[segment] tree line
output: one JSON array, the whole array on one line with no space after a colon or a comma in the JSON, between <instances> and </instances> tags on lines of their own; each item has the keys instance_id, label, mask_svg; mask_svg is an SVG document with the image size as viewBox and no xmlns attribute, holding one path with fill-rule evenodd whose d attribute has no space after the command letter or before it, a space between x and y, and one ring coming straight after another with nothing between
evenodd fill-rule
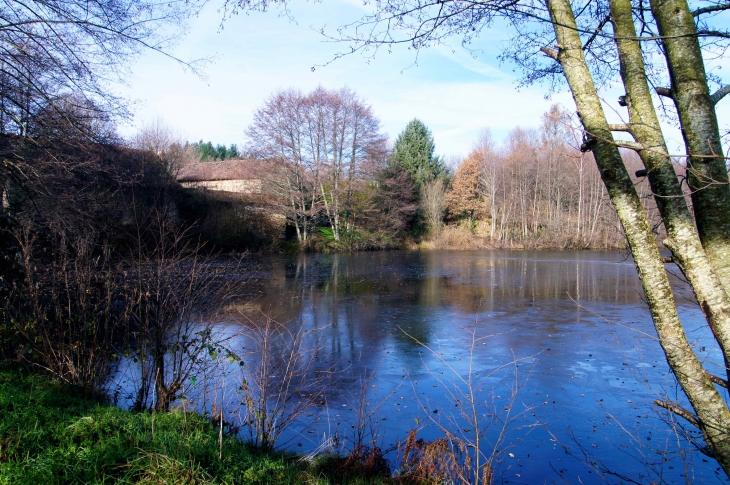
<instances>
[{"instance_id":1,"label":"tree line","mask_svg":"<svg viewBox=\"0 0 730 485\"><path fill-rule=\"evenodd\" d=\"M383 238L417 241L437 237L445 224L458 225L482 241L483 247L586 248L621 248L626 244L590 154L580 150L581 134L569 112L556 106L543 116L540 128L535 130L514 129L500 147L487 130L469 155L455 167L450 167L436 154L433 136L424 123L416 119L409 123L390 146L369 106L348 89L328 90L320 87L306 94L293 90L275 92L256 113L254 121L246 131L250 156L266 160L271 168L266 180L269 193L273 195L295 229L297 240L306 246L314 234L328 234L341 248L357 234L380 234Z\"/></svg>"},{"instance_id":2,"label":"tree line","mask_svg":"<svg viewBox=\"0 0 730 485\"><path fill-rule=\"evenodd\" d=\"M241 154L240 154L236 144L232 144L227 147L221 144L213 145L211 141L205 142L201 140L198 142L189 144L198 156L201 162L212 161L221 161L239 158ZM188 147L187 142L184 149Z\"/></svg>"},{"instance_id":3,"label":"tree line","mask_svg":"<svg viewBox=\"0 0 730 485\"><path fill-rule=\"evenodd\" d=\"M501 145L496 143L489 131L485 131L470 154L457 167L450 186L444 189L446 220L471 227L482 221L487 223L484 233L495 246L510 246L517 245L530 248L557 249L621 248L626 242L591 154L580 150L581 133L572 114L554 104L543 116L540 128L531 130L515 128ZM653 201L645 199L646 209L657 226L657 237L661 236L660 222L657 217ZM624 153L626 166L638 168L641 166L630 153ZM635 177L635 183L643 193L650 194L647 181Z\"/></svg>"}]
</instances>

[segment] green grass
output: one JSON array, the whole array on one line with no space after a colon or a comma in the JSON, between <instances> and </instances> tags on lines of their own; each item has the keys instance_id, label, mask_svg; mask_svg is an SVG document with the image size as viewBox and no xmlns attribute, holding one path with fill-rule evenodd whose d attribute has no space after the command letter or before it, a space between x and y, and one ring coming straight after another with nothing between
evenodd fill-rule
<instances>
[{"instance_id":1,"label":"green grass","mask_svg":"<svg viewBox=\"0 0 730 485\"><path fill-rule=\"evenodd\" d=\"M205 417L179 410L157 414L129 412L85 397L44 377L10 372L0 372L0 484L219 484L327 484L331 481L321 472L322 468L298 461L296 456L265 452L253 448L233 437L224 437L222 459L219 459L219 446L217 430ZM349 483L381 483L354 477Z\"/></svg>"},{"instance_id":2,"label":"green grass","mask_svg":"<svg viewBox=\"0 0 730 485\"><path fill-rule=\"evenodd\" d=\"M330 227L316 227L316 230L318 234L328 241L334 241L334 232L332 228Z\"/></svg>"}]
</instances>

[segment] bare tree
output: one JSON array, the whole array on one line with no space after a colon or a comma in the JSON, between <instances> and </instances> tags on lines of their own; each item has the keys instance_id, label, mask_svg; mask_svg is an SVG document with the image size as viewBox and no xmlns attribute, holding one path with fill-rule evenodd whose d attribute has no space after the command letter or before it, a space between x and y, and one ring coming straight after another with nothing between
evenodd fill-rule
<instances>
[{"instance_id":1,"label":"bare tree","mask_svg":"<svg viewBox=\"0 0 730 485\"><path fill-rule=\"evenodd\" d=\"M155 119L141 127L138 132L134 135L130 141L131 146L136 149L148 151L161 159L170 174L175 176L183 165L200 162L200 158L194 146L185 142L182 138L182 136L160 118Z\"/></svg>"},{"instance_id":2,"label":"bare tree","mask_svg":"<svg viewBox=\"0 0 730 485\"><path fill-rule=\"evenodd\" d=\"M286 204L289 216L296 228L299 242L307 242L313 218L323 216L332 229L335 240L340 241L343 230L351 230L355 220L353 213L356 206L353 194L361 167L382 150L383 138L379 131L379 123L368 107L350 90L329 91L321 87L306 95L292 90L275 93L255 115L253 124L246 130L250 143L249 150L257 156L271 160L274 167L269 181L272 188Z\"/></svg>"},{"instance_id":3,"label":"bare tree","mask_svg":"<svg viewBox=\"0 0 730 485\"><path fill-rule=\"evenodd\" d=\"M180 143L180 137L176 132L159 117L141 127L131 140L131 145L136 149L149 151L158 156L162 156L175 143Z\"/></svg>"},{"instance_id":4,"label":"bare tree","mask_svg":"<svg viewBox=\"0 0 730 485\"><path fill-rule=\"evenodd\" d=\"M490 131L486 129L482 133L472 154L478 159L479 173L479 186L482 192L482 195L488 204L491 223L490 235L491 239L495 239L496 233L496 225L498 209L497 193L499 182L501 160L498 154Z\"/></svg>"},{"instance_id":5,"label":"bare tree","mask_svg":"<svg viewBox=\"0 0 730 485\"><path fill-rule=\"evenodd\" d=\"M446 189L443 179L438 178L432 181L424 183L421 187L421 194L420 203L426 222L427 229L431 234L435 234L439 232L443 224L443 220L447 206Z\"/></svg>"},{"instance_id":6,"label":"bare tree","mask_svg":"<svg viewBox=\"0 0 730 485\"><path fill-rule=\"evenodd\" d=\"M126 63L141 50L150 49L164 53L174 40L176 29L170 30L162 27L180 26L190 11L196 9L196 4L185 2L160 3L145 1L139 3L107 1L89 3L76 1L65 2L49 1L22 2L13 0L5 0L2 5L3 16L0 25L0 134L30 135L30 126L39 113L51 111L63 118L68 111L68 104L73 103L83 110L94 109L99 115L108 116L124 115L125 111L123 100L112 95L108 89L108 83L122 80ZM98 133L90 131L86 134L90 136Z\"/></svg>"}]
</instances>

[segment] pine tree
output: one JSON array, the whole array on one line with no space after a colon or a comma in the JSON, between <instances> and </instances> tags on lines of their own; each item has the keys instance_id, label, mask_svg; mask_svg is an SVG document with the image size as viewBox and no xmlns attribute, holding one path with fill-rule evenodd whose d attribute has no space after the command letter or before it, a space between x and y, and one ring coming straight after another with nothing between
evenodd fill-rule
<instances>
[{"instance_id":1,"label":"pine tree","mask_svg":"<svg viewBox=\"0 0 730 485\"><path fill-rule=\"evenodd\" d=\"M397 138L391 157L391 165L398 169L406 171L414 182L419 186L436 178L445 173L445 167L440 158L434 155L434 141L430 130L419 119L414 119L407 125L405 129Z\"/></svg>"},{"instance_id":2,"label":"pine tree","mask_svg":"<svg viewBox=\"0 0 730 485\"><path fill-rule=\"evenodd\" d=\"M226 160L227 156L227 149L225 145L218 144L215 148L214 155L214 159L217 160Z\"/></svg>"}]
</instances>

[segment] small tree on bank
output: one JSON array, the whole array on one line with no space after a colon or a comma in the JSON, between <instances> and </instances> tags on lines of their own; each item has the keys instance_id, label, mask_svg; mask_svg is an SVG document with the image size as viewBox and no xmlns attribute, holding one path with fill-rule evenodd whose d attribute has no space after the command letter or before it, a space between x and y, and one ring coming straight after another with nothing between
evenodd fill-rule
<instances>
[{"instance_id":1,"label":"small tree on bank","mask_svg":"<svg viewBox=\"0 0 730 485\"><path fill-rule=\"evenodd\" d=\"M446 186L442 178L438 178L421 186L421 206L426 224L426 228L429 233L434 234L440 231L443 224L444 214L447 207Z\"/></svg>"}]
</instances>

